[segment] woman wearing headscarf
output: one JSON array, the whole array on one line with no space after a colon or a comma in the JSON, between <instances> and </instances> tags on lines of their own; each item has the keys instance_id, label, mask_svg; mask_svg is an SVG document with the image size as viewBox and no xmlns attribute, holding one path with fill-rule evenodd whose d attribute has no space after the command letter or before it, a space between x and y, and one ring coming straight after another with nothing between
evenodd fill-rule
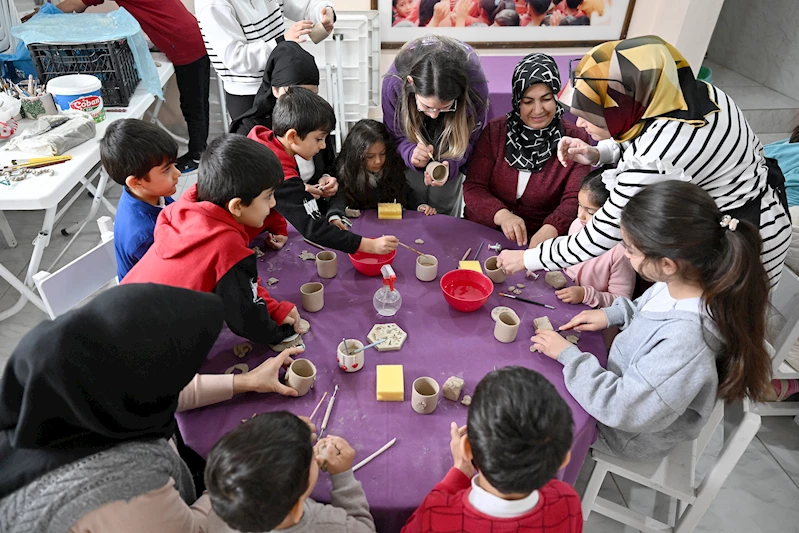
<instances>
[{"instance_id":1,"label":"woman wearing headscarf","mask_svg":"<svg viewBox=\"0 0 799 533\"><path fill-rule=\"evenodd\" d=\"M559 163L556 156L558 141L565 135L588 141L588 135L572 123L562 119L563 111L556 98L561 86L559 71L553 58L545 54L533 53L526 56L515 68L512 79L512 111L491 121L476 144L464 184L465 216L469 220L500 229L508 239L522 246L528 244L533 247L550 238L567 234L570 225L577 216L577 197L581 181L591 168L574 162L564 166Z\"/></svg>"},{"instance_id":2,"label":"woman wearing headscarf","mask_svg":"<svg viewBox=\"0 0 799 533\"><path fill-rule=\"evenodd\" d=\"M599 143L595 148L580 139L565 136L559 143L558 156L564 165L571 161L592 165L615 164L616 169L602 175L611 196L584 228L575 234L546 241L534 249L522 252L503 251L498 262L507 271L560 269L603 254L622 240L619 223L621 212L629 199L645 186L668 179L678 179L695 183L709 193L723 213L733 218L748 220L759 226L763 244L761 256L773 287L778 282L791 237L783 180L768 172L761 143L734 102L721 89L696 79L688 63L676 49L657 36L642 37L605 43L592 49L570 74L570 83L561 95L561 102L579 118L577 125L584 128Z\"/></svg>"},{"instance_id":3,"label":"woman wearing headscarf","mask_svg":"<svg viewBox=\"0 0 799 533\"><path fill-rule=\"evenodd\" d=\"M195 390L188 397L180 392L192 381L220 332L224 318L223 302L215 295L153 284L133 284L111 288L84 306L34 328L20 342L7 363L0 385L0 532L15 533L47 531L92 532L97 531L182 533L203 531L210 506L207 496L195 502L195 489L189 469L168 440L176 434L175 410L220 401Z\"/></svg>"}]
</instances>

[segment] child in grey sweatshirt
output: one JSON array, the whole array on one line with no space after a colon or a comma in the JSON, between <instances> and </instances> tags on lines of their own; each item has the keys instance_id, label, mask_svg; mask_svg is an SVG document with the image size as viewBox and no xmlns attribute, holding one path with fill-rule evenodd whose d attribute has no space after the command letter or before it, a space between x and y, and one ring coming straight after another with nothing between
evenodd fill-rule
<instances>
[{"instance_id":1,"label":"child in grey sweatshirt","mask_svg":"<svg viewBox=\"0 0 799 533\"><path fill-rule=\"evenodd\" d=\"M764 341L768 278L759 256L760 241L756 226L722 214L707 193L691 183L670 181L648 187L629 200L622 213L622 233L626 254L636 272L656 283L635 301L619 297L610 308L581 312L560 330L595 331L618 325L622 331L611 346L605 370L594 355L583 352L553 331L536 331L533 347L562 364L567 389L588 413L597 419L600 435L596 449L632 460L657 460L666 456L678 443L696 439L719 397L729 402L748 396L756 401L762 397L769 379L770 361Z\"/></svg>"},{"instance_id":2,"label":"child in grey sweatshirt","mask_svg":"<svg viewBox=\"0 0 799 533\"><path fill-rule=\"evenodd\" d=\"M224 436L214 447L208 457L205 476L213 511L208 518L209 533L236 533L240 531L270 532L277 529L289 533L375 533L375 527L362 486L355 478L352 469L355 452L344 439L329 436L317 443L316 448L311 445L311 430L306 422L287 412L259 414ZM318 503L309 497L317 482L320 468L330 473L333 486L330 505Z\"/></svg>"}]
</instances>

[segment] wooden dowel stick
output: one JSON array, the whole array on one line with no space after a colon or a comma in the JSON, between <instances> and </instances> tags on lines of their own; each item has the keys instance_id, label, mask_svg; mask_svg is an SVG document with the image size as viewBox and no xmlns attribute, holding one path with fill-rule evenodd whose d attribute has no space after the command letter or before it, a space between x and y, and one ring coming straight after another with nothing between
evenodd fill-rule
<instances>
[{"instance_id":1,"label":"wooden dowel stick","mask_svg":"<svg viewBox=\"0 0 799 533\"><path fill-rule=\"evenodd\" d=\"M461 260L461 261L465 261L470 253L471 251L471 247L467 249L467 250L463 256Z\"/></svg>"},{"instance_id":2,"label":"wooden dowel stick","mask_svg":"<svg viewBox=\"0 0 799 533\"><path fill-rule=\"evenodd\" d=\"M306 238L303 238L304 241L308 244L317 248L321 250L326 250L326 248L320 245L313 242Z\"/></svg>"},{"instance_id":3,"label":"wooden dowel stick","mask_svg":"<svg viewBox=\"0 0 799 533\"><path fill-rule=\"evenodd\" d=\"M327 391L325 391L322 397L318 403L316 407L310 416L309 419L313 420L313 419L320 407L322 403L327 395Z\"/></svg>"}]
</instances>

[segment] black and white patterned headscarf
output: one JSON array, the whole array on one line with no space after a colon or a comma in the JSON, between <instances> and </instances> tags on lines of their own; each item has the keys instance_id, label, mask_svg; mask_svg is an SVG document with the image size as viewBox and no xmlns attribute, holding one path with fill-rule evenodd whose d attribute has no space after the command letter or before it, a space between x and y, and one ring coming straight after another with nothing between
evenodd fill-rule
<instances>
[{"instance_id":1,"label":"black and white patterned headscarf","mask_svg":"<svg viewBox=\"0 0 799 533\"><path fill-rule=\"evenodd\" d=\"M514 70L512 81L512 98L513 110L508 113L506 140L505 160L511 167L521 171L539 172L550 158L555 155L558 142L563 135L561 120L564 110L560 104L556 102L557 108L552 122L545 129L532 129L525 124L520 114L520 103L525 92L535 83L543 83L549 86L557 97L561 87L559 71L554 59L548 55L540 53L531 53L521 60Z\"/></svg>"}]
</instances>

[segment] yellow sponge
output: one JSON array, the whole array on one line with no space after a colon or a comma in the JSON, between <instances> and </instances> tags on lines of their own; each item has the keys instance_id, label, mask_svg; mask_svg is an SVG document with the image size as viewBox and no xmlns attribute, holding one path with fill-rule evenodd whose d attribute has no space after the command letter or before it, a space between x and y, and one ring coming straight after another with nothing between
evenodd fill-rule
<instances>
[{"instance_id":1,"label":"yellow sponge","mask_svg":"<svg viewBox=\"0 0 799 533\"><path fill-rule=\"evenodd\" d=\"M400 402L404 401L404 374L402 365L376 365L377 381L377 401L389 401Z\"/></svg>"},{"instance_id":2,"label":"yellow sponge","mask_svg":"<svg viewBox=\"0 0 799 533\"><path fill-rule=\"evenodd\" d=\"M469 260L464 261L459 261L459 269L464 269L476 271L476 272L483 273L482 268L479 261Z\"/></svg>"},{"instance_id":3,"label":"yellow sponge","mask_svg":"<svg viewBox=\"0 0 799 533\"><path fill-rule=\"evenodd\" d=\"M402 204L394 202L396 203L378 203L378 219L398 220L402 220Z\"/></svg>"}]
</instances>

